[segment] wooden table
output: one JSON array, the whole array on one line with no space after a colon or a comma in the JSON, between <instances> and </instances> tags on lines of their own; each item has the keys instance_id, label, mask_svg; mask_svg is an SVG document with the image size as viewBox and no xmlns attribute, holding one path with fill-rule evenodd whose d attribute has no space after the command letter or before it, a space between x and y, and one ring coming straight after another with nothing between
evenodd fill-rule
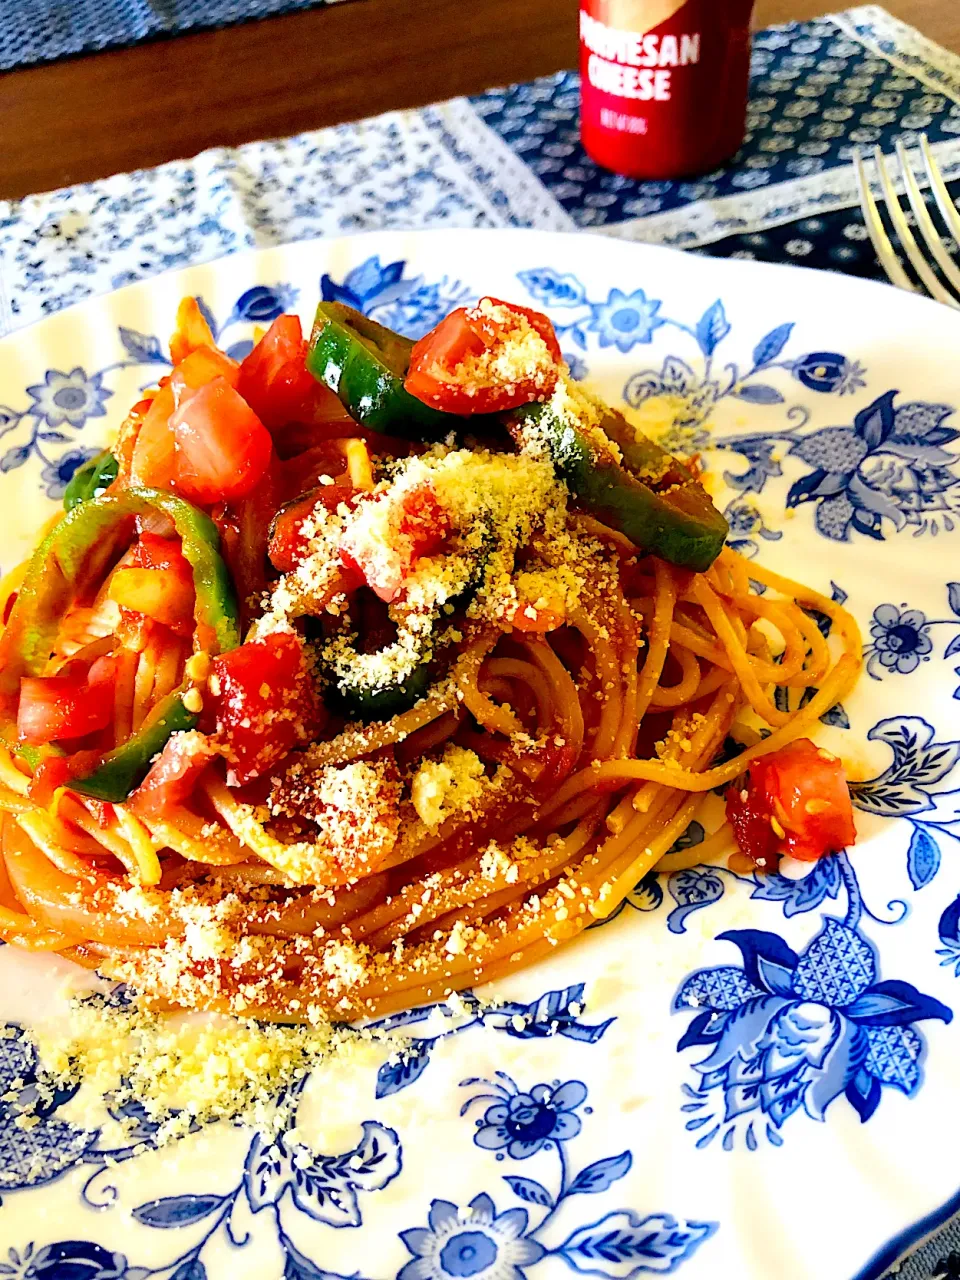
<instances>
[{"instance_id":1,"label":"wooden table","mask_svg":"<svg viewBox=\"0 0 960 1280\"><path fill-rule=\"evenodd\" d=\"M527 79L576 65L576 0L365 0L170 39L0 75L0 197L14 197L192 155L207 147L283 135ZM886 0L885 8L944 45L960 53L960 3L956 0ZM814 17L832 7L827 0L757 0L756 25Z\"/></svg>"}]
</instances>

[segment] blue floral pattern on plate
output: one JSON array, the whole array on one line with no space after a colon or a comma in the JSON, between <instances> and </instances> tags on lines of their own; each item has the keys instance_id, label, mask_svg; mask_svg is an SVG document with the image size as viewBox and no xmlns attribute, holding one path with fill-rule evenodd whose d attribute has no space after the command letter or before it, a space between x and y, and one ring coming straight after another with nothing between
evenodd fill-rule
<instances>
[{"instance_id":1,"label":"blue floral pattern on plate","mask_svg":"<svg viewBox=\"0 0 960 1280\"><path fill-rule=\"evenodd\" d=\"M480 1193L465 1207L437 1198L430 1205L426 1226L400 1231L399 1237L411 1258L398 1271L395 1280L447 1280L468 1276L480 1280L526 1280L526 1269L552 1256L574 1271L628 1280L644 1271L671 1273L716 1230L716 1223L682 1222L664 1213L641 1218L631 1210L616 1211L570 1230L564 1239L551 1247L538 1238L571 1198L604 1193L629 1172L634 1158L629 1150L594 1162L571 1174L565 1147L579 1135L589 1090L580 1080L534 1085L524 1092L503 1072L497 1080L467 1079L462 1086L484 1091L472 1094L459 1113L463 1116L478 1102L490 1104L477 1124L473 1142L482 1149L499 1151L497 1159L525 1160L540 1153L557 1153L560 1183L555 1194L534 1178L504 1174L510 1193L526 1206L498 1210L489 1193ZM296 1127L296 1098L288 1097L287 1123L280 1135L253 1135L239 1183L226 1193L183 1192L142 1203L132 1209L133 1219L149 1228L178 1235L201 1228L195 1240L158 1268L131 1266L125 1256L88 1241L66 1241L36 1249L32 1241L9 1253L0 1273L14 1280L141 1280L163 1272L183 1280L206 1280L204 1255L219 1238L240 1251L251 1237L236 1224L243 1206L254 1215L269 1211L288 1280L333 1280L300 1251L291 1235L296 1215L284 1214L284 1197L291 1197L287 1209L334 1228L353 1228L363 1223L357 1194L381 1191L400 1175L404 1161L397 1133L374 1121L364 1121L359 1144L339 1156L321 1155L288 1137ZM111 1167L105 1164L86 1184L84 1193L92 1207L108 1208L116 1189L103 1187L100 1200L91 1198L91 1184Z\"/></svg>"},{"instance_id":2,"label":"blue floral pattern on plate","mask_svg":"<svg viewBox=\"0 0 960 1280\"><path fill-rule=\"evenodd\" d=\"M813 351L791 357L786 353L795 324L787 320L757 339L748 368L723 359L720 348L732 331L720 298L694 322L664 314L661 301L637 289L630 297L613 288L605 300L592 301L575 275L540 267L518 273L534 300L551 310L557 332L585 350L594 336L601 348L614 345L623 353L652 342L656 330L667 325L695 343L702 372L680 355L666 355L659 369L644 369L630 376L623 389L623 399L635 410L657 397L670 399L673 428L662 437L666 447L690 454L709 446L738 453L749 465L744 472L724 471L724 481L740 495L724 508L734 534L730 544L743 554L756 555L759 539L776 540L781 533L768 527L748 495L763 493L769 479L781 477L783 454L800 459L810 472L791 486L786 496L786 510L814 502L816 530L833 541L847 541L857 532L882 541L891 525L897 533L909 527L915 534L953 530L960 505L960 475L953 474L958 458L945 447L960 438L960 431L946 422L955 412L954 406L916 401L896 404L897 391L887 391L855 415L853 424L803 432L810 411L775 383L785 372L807 390L824 395L849 396L866 386L864 367L837 351ZM782 429L713 439L704 424L721 402L730 398L762 407L786 406Z\"/></svg>"},{"instance_id":3,"label":"blue floral pattern on plate","mask_svg":"<svg viewBox=\"0 0 960 1280\"><path fill-rule=\"evenodd\" d=\"M824 916L821 931L799 956L775 934L756 930L730 931L719 936L740 948L743 966L720 966L695 972L682 984L673 1004L677 1010L699 1010L677 1047L708 1046L712 1052L694 1066L701 1078L698 1087L684 1089L689 1099L681 1110L694 1113L685 1126L698 1134L697 1147L706 1146L721 1133L724 1149L733 1149L738 1122L748 1116L743 1133L747 1149L757 1149L755 1123L764 1122L767 1139L781 1146L781 1126L801 1107L811 1119L823 1121L828 1106L843 1093L865 1123L875 1113L885 1084L911 1096L920 1087L924 1043L912 1025L919 1019L952 1020L952 1010L900 980L877 982L876 951L849 916L843 921Z\"/></svg>"},{"instance_id":4,"label":"blue floral pattern on plate","mask_svg":"<svg viewBox=\"0 0 960 1280\"><path fill-rule=\"evenodd\" d=\"M947 604L953 616L948 618L931 619L921 610L886 602L877 606L870 623L870 639L864 650L868 674L878 680L889 674L911 674L923 662L929 661L934 649L930 628L946 625L955 631L943 650L943 660L956 656L960 651L960 582L947 582L946 587ZM960 686L954 692L954 698L960 698Z\"/></svg>"}]
</instances>

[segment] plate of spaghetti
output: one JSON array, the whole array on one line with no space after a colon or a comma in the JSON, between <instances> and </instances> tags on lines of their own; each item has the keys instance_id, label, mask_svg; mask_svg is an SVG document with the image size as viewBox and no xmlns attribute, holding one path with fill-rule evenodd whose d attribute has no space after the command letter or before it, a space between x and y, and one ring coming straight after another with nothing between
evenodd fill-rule
<instances>
[{"instance_id":1,"label":"plate of spaghetti","mask_svg":"<svg viewBox=\"0 0 960 1280\"><path fill-rule=\"evenodd\" d=\"M0 1076L1 1274L50 1280L219 1280L223 1277L527 1280L564 1274L874 1278L956 1207L954 975L960 971L956 713L960 607L954 316L879 286L578 236L455 231L318 242L247 254L125 289L7 338L0 370L1 489L9 512L0 541Z\"/></svg>"}]
</instances>

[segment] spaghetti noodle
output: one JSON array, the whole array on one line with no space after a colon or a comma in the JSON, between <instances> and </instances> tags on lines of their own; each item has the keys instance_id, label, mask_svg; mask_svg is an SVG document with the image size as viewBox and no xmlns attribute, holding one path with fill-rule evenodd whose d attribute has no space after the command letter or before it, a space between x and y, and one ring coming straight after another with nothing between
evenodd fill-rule
<instances>
[{"instance_id":1,"label":"spaghetti noodle","mask_svg":"<svg viewBox=\"0 0 960 1280\"><path fill-rule=\"evenodd\" d=\"M179 313L174 373L132 411L117 440L115 476L87 477L87 490L1 591L0 938L25 948L54 951L130 984L146 1004L244 1013L267 1020L314 1021L381 1015L515 972L610 914L651 868L673 870L733 847L726 824L693 851L670 852L716 791L806 735L858 679L861 647L855 621L837 602L723 549L699 572L652 554L585 489L579 492L529 422L497 437L489 419L469 447L381 435L303 372L304 348L276 325L240 368L216 349L194 304ZM665 498L695 478L669 458L661 491L629 452L646 446L598 427L611 412L569 382L533 315L517 307L508 338L481 366L494 392L529 381L518 403L555 404L557 379L604 466L630 468ZM418 346L412 368L439 376ZM441 400L420 385L421 405L436 413ZM682 511L675 526L688 536L697 517ZM502 368L523 349L526 375ZM477 408L510 413L490 395ZM816 615L832 622L829 645Z\"/></svg>"}]
</instances>

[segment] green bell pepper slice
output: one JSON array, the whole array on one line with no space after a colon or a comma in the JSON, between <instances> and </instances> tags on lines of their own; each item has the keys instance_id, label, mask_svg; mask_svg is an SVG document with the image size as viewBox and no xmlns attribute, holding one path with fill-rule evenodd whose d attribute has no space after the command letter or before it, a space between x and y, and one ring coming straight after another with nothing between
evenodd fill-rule
<instances>
[{"instance_id":1,"label":"green bell pepper slice","mask_svg":"<svg viewBox=\"0 0 960 1280\"><path fill-rule=\"evenodd\" d=\"M139 730L118 747L100 757L89 773L72 776L67 785L73 790L111 803L122 803L142 782L155 758L174 732L195 729L199 716L188 711L182 701L183 694L189 686L184 684L158 703ZM7 748L20 756L34 772L47 759L64 754L61 748L52 743L37 747L15 741L14 733L3 733L2 738Z\"/></svg>"},{"instance_id":2,"label":"green bell pepper slice","mask_svg":"<svg viewBox=\"0 0 960 1280\"><path fill-rule=\"evenodd\" d=\"M172 493L144 488L132 488L79 501L53 528L35 552L0 641L0 693L15 695L22 675L42 675L54 646L60 618L76 598L97 584L123 550L135 517L161 512L171 520L181 540L183 554L192 567L195 592L195 618L205 650L216 654L236 647L240 642L237 605L230 577L219 552L219 536L215 525L206 515ZM183 706L182 696L190 685L186 683L161 702L142 727L125 742L103 757L86 777L71 779L71 788L113 802L124 800L145 776L152 760L173 732L195 727L197 718ZM31 764L27 752L35 749L17 747Z\"/></svg>"},{"instance_id":3,"label":"green bell pepper slice","mask_svg":"<svg viewBox=\"0 0 960 1280\"><path fill-rule=\"evenodd\" d=\"M119 468L118 459L109 451L104 451L91 459L74 473L66 487L63 498L64 510L69 511L81 503L102 494L116 478Z\"/></svg>"},{"instance_id":4,"label":"green bell pepper slice","mask_svg":"<svg viewBox=\"0 0 960 1280\"><path fill-rule=\"evenodd\" d=\"M195 620L211 634L209 648L219 652L239 645L238 612L230 577L219 553L219 537L216 527L206 515L172 493L144 488L130 488L81 502L72 508L53 528L35 552L0 641L0 692L15 693L21 675L41 675L54 645L60 619L71 602L100 579L120 552L124 541L129 537L134 517L161 512L169 517L181 539L183 554L192 567L196 597Z\"/></svg>"},{"instance_id":5,"label":"green bell pepper slice","mask_svg":"<svg viewBox=\"0 0 960 1280\"><path fill-rule=\"evenodd\" d=\"M125 742L102 757L88 775L71 779L69 785L71 789L102 800L117 803L124 801L140 785L147 773L153 760L162 750L168 740L175 732L194 729L199 718L184 707L182 696L189 686L185 685L171 693L156 706L139 730Z\"/></svg>"},{"instance_id":6,"label":"green bell pepper slice","mask_svg":"<svg viewBox=\"0 0 960 1280\"><path fill-rule=\"evenodd\" d=\"M414 343L350 307L337 302L321 302L318 306L305 364L313 376L332 390L356 422L384 434L420 441L442 439L452 431L462 430L467 422L475 432L488 427L496 421L488 416L475 415L469 418L444 412L427 405L409 393L404 385Z\"/></svg>"},{"instance_id":7,"label":"green bell pepper slice","mask_svg":"<svg viewBox=\"0 0 960 1280\"><path fill-rule=\"evenodd\" d=\"M622 465L612 452L602 450L573 418L560 415L548 404L534 404L514 411L508 418L508 428L521 445L526 431L534 431L538 441L544 444L558 475L589 512L630 539L637 546L677 566L701 572L709 568L721 550L728 532L728 522L713 504L702 485L677 460L630 425L617 411L609 410L601 425L604 433L620 450Z\"/></svg>"},{"instance_id":8,"label":"green bell pepper slice","mask_svg":"<svg viewBox=\"0 0 960 1280\"><path fill-rule=\"evenodd\" d=\"M327 689L326 700L331 709L348 717L365 723L387 720L413 706L425 696L431 685L431 675L428 663L422 663L414 669L408 677L395 685L384 688L376 688L357 682L352 682L341 679Z\"/></svg>"}]
</instances>

